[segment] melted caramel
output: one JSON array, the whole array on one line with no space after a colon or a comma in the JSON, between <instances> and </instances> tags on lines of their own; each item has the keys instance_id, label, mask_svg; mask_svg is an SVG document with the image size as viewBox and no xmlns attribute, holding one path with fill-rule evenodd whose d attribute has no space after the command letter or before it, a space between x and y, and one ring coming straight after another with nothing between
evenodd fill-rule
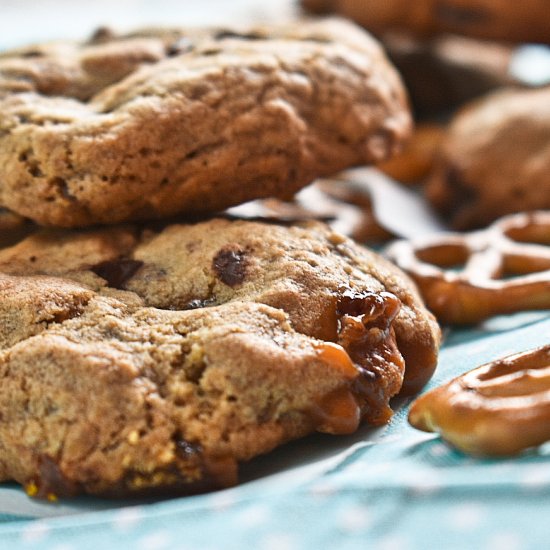
<instances>
[{"instance_id":1,"label":"melted caramel","mask_svg":"<svg viewBox=\"0 0 550 550\"><path fill-rule=\"evenodd\" d=\"M372 424L381 424L387 422L391 416L392 412L388 404L389 399L399 391L404 370L404 362L395 342L395 336L392 326L393 320L399 311L401 303L397 297L390 293L357 292L346 288L337 301L337 312L340 316L337 342L344 348L359 374L355 379L352 390L363 411L363 417Z\"/></svg>"},{"instance_id":2,"label":"melted caramel","mask_svg":"<svg viewBox=\"0 0 550 550\"><path fill-rule=\"evenodd\" d=\"M359 374L358 370L347 353L342 346L329 342L318 343L316 348L322 360L341 372L345 376L350 379L356 378Z\"/></svg>"},{"instance_id":3,"label":"melted caramel","mask_svg":"<svg viewBox=\"0 0 550 550\"><path fill-rule=\"evenodd\" d=\"M230 487L236 485L238 481L238 464L234 457L230 456L213 456L205 455L203 458L203 462L206 475L215 486L222 488Z\"/></svg>"},{"instance_id":4,"label":"melted caramel","mask_svg":"<svg viewBox=\"0 0 550 550\"><path fill-rule=\"evenodd\" d=\"M361 418L361 410L350 387L342 387L332 392L325 396L318 402L317 406L311 413L317 425L317 430L321 432L336 434L350 434L356 431L359 425Z\"/></svg>"}]
</instances>

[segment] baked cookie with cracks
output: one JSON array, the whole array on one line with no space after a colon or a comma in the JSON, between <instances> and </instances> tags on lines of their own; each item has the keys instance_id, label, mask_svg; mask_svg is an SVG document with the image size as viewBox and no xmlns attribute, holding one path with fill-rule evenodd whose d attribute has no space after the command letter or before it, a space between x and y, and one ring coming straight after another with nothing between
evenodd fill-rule
<instances>
[{"instance_id":1,"label":"baked cookie with cracks","mask_svg":"<svg viewBox=\"0 0 550 550\"><path fill-rule=\"evenodd\" d=\"M187 494L236 484L238 464L309 432L352 433L362 421L380 425L391 418L390 398L401 391L415 392L429 379L435 366L440 333L432 316L425 309L412 283L395 266L317 222L292 226L217 219L192 225L172 225L157 229L123 227L75 232L44 230L0 252L0 411L0 479L19 481L30 494L47 497L85 493L115 496L164 493Z\"/></svg>"},{"instance_id":2,"label":"baked cookie with cracks","mask_svg":"<svg viewBox=\"0 0 550 550\"><path fill-rule=\"evenodd\" d=\"M167 217L179 213L212 213L255 198L272 197L287 198L317 177L332 174L347 167L381 161L398 150L412 123L402 82L378 43L361 29L341 20L239 30L147 30L120 37L104 30L85 43L62 43L34 46L4 53L0 60L0 205L44 225L68 227Z\"/></svg>"}]
</instances>

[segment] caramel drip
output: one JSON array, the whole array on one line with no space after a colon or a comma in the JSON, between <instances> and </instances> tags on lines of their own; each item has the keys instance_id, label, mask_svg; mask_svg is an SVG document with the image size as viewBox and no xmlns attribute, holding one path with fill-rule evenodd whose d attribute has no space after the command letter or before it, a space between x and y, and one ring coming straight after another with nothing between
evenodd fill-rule
<instances>
[{"instance_id":1,"label":"caramel drip","mask_svg":"<svg viewBox=\"0 0 550 550\"><path fill-rule=\"evenodd\" d=\"M323 342L316 346L317 351L322 360L341 372L347 379L355 379L359 373L357 368L352 361L348 354L342 346L329 342Z\"/></svg>"},{"instance_id":2,"label":"caramel drip","mask_svg":"<svg viewBox=\"0 0 550 550\"><path fill-rule=\"evenodd\" d=\"M361 410L350 387L341 387L325 396L318 402L317 406L311 412L312 418L316 421L318 431L327 433L344 435L352 433L356 431L360 423L361 417Z\"/></svg>"},{"instance_id":3,"label":"caramel drip","mask_svg":"<svg viewBox=\"0 0 550 550\"><path fill-rule=\"evenodd\" d=\"M348 383L317 400L316 406L310 411L319 432L337 434L351 434L358 428L361 417L361 409L354 395L354 382L360 373L345 350L339 345L329 342L323 342L316 346L320 359L342 374Z\"/></svg>"},{"instance_id":4,"label":"caramel drip","mask_svg":"<svg viewBox=\"0 0 550 550\"><path fill-rule=\"evenodd\" d=\"M392 326L393 321L399 311L401 303L397 297L390 293L357 292L346 288L337 302L337 312L340 317L338 331L338 342L345 350L359 373L353 384L353 392L357 399L363 412L363 417L369 422L375 424L383 424L391 418L392 412L388 403L390 398L398 392L401 386L404 369L404 362L395 342L395 336Z\"/></svg>"},{"instance_id":5,"label":"caramel drip","mask_svg":"<svg viewBox=\"0 0 550 550\"><path fill-rule=\"evenodd\" d=\"M204 468L207 476L216 487L225 488L236 485L238 481L238 464L234 457L228 455L226 456L213 456L205 455L203 458Z\"/></svg>"}]
</instances>

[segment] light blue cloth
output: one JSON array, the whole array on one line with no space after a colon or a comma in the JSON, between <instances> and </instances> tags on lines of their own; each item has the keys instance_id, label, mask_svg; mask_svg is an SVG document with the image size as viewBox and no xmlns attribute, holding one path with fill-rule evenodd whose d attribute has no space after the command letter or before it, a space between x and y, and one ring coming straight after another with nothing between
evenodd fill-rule
<instances>
[{"instance_id":1,"label":"light blue cloth","mask_svg":"<svg viewBox=\"0 0 550 550\"><path fill-rule=\"evenodd\" d=\"M491 460L473 459L450 449L436 436L416 431L406 423L408 403L402 403L389 426L379 430L364 428L353 437L315 436L292 444L256 461L244 475L255 479L268 466L272 473L227 490L205 495L134 506L83 498L75 503L45 504L50 514L69 513L74 515L33 521L17 515L17 498L31 502L16 486L10 486L14 509L0 518L0 549L76 550L118 548L204 550L240 550L250 548L261 550L344 549L418 550L427 548L509 550L548 548L550 537L550 448L544 447L515 459ZM431 387L487 361L550 342L550 316L546 314L527 314L498 319L480 329L448 333ZM63 506L75 506L68 513ZM88 511L108 507L101 511Z\"/></svg>"}]
</instances>

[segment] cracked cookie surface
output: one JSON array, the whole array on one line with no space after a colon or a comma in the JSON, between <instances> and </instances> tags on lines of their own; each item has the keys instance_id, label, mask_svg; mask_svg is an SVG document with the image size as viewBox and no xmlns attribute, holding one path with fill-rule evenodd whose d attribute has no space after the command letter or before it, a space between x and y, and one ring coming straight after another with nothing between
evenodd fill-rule
<instances>
[{"instance_id":1,"label":"cracked cookie surface","mask_svg":"<svg viewBox=\"0 0 550 550\"><path fill-rule=\"evenodd\" d=\"M239 463L312 431L352 433L362 420L380 425L390 418L389 399L402 389L417 390L431 376L437 357L440 330L407 278L390 263L317 222L293 227L219 219L192 225L172 225L156 230L131 227L75 232L52 230L36 233L12 247L0 250L0 405L0 479L13 479L25 485L31 495L69 495L81 492L118 496L154 492L189 493L235 484Z\"/></svg>"},{"instance_id":2,"label":"cracked cookie surface","mask_svg":"<svg viewBox=\"0 0 550 550\"><path fill-rule=\"evenodd\" d=\"M41 224L67 227L164 217L178 213L214 212L251 199L272 196L287 198L310 181L352 165L379 161L395 152L411 127L403 85L378 44L362 30L339 20L275 28L259 28L245 31L151 30L120 37L102 31L86 44L64 43L29 47L0 55L0 163L4 168L0 181L0 204Z\"/></svg>"}]
</instances>

